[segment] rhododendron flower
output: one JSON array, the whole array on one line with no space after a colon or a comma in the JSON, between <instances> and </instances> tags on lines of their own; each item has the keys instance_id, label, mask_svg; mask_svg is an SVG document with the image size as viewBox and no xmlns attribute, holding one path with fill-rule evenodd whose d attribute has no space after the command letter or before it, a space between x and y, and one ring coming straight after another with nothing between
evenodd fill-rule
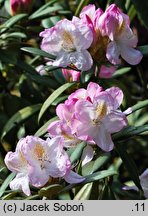
<instances>
[{"instance_id":1,"label":"rhododendron flower","mask_svg":"<svg viewBox=\"0 0 148 216\"><path fill-rule=\"evenodd\" d=\"M62 68L62 73L65 78L68 82L75 81L79 81L80 79L80 72L75 70L63 69Z\"/></svg>"},{"instance_id":2,"label":"rhododendron flower","mask_svg":"<svg viewBox=\"0 0 148 216\"><path fill-rule=\"evenodd\" d=\"M18 143L15 152L8 152L5 158L5 162L7 166L12 172L16 173L16 177L10 184L10 188L13 190L22 189L26 195L30 195L29 183L36 187L40 187L45 185L48 181L50 177L56 178L61 177L65 178L70 183L76 182L80 182L84 180L84 178L75 173L71 169L71 163L67 154L64 150L63 139L60 137L56 137L52 139L48 139L45 141L37 137L31 136L27 136L26 138L22 138Z\"/></svg>"},{"instance_id":3,"label":"rhododendron flower","mask_svg":"<svg viewBox=\"0 0 148 216\"><path fill-rule=\"evenodd\" d=\"M127 125L126 115L119 110L118 109L122 102L123 98L123 94L121 90L117 87L113 87L108 89L104 91L102 87L95 83L91 82L87 87L87 89L80 89L70 95L64 104L59 104L56 111L60 120L56 122L49 125L48 129L49 135L58 135L58 132L61 136L65 136L71 139L70 140L69 145L72 145L73 143L77 144L80 142L74 142L77 140L82 140L86 141L88 145L97 144L103 151L111 151L114 145L111 138L111 134L119 131ZM91 146L89 149L90 158L92 158L93 149L90 150ZM83 155L86 156L86 154Z\"/></svg>"},{"instance_id":4,"label":"rhododendron flower","mask_svg":"<svg viewBox=\"0 0 148 216\"><path fill-rule=\"evenodd\" d=\"M129 17L125 14L114 4L113 4L108 7L104 13L100 16L98 25L102 35L104 36L108 36L111 41L108 45L107 48L106 56L109 61L113 64L120 64L120 56L131 65L135 65L139 63L141 61L142 57L142 56L141 52L135 49L134 49L137 45L138 40L137 37L132 31L129 25L130 23Z\"/></svg>"},{"instance_id":5,"label":"rhododendron flower","mask_svg":"<svg viewBox=\"0 0 148 216\"><path fill-rule=\"evenodd\" d=\"M147 199L148 197L148 169L147 169L140 175L139 179L140 177L140 181L143 191L144 191L144 195ZM126 186L122 188L125 190L133 190L131 189L138 191L138 190L137 186Z\"/></svg>"},{"instance_id":6,"label":"rhododendron flower","mask_svg":"<svg viewBox=\"0 0 148 216\"><path fill-rule=\"evenodd\" d=\"M29 12L32 7L33 1L34 0L10 0L10 3L12 15L15 15L21 13Z\"/></svg>"},{"instance_id":7,"label":"rhododendron flower","mask_svg":"<svg viewBox=\"0 0 148 216\"><path fill-rule=\"evenodd\" d=\"M56 57L55 61L49 63L52 64L50 65L65 67L69 65L74 65L77 69L86 71L90 69L93 63L91 56L87 50L90 46L92 42L93 38L92 33L88 27L86 26L80 25L82 26L76 26L73 22L66 19L59 21L54 27L47 29L39 34L41 35L39 36L43 37L41 48L45 51L52 54L52 55L57 56Z\"/></svg>"}]
</instances>

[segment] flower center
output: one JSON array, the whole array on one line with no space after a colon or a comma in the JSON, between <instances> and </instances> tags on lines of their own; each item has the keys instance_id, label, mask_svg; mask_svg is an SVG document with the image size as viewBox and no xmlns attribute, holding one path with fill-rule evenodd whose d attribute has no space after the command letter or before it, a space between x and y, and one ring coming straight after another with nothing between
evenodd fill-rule
<instances>
[{"instance_id":1,"label":"flower center","mask_svg":"<svg viewBox=\"0 0 148 216\"><path fill-rule=\"evenodd\" d=\"M61 45L64 51L69 52L74 52L76 50L74 45L74 41L72 36L69 32L65 31L64 31L62 35L62 40L63 38L62 44L63 45Z\"/></svg>"},{"instance_id":2,"label":"flower center","mask_svg":"<svg viewBox=\"0 0 148 216\"><path fill-rule=\"evenodd\" d=\"M102 101L97 105L96 112L96 118L92 120L93 124L96 125L100 125L104 117L106 116L107 112L107 107L105 102L103 101Z\"/></svg>"}]
</instances>

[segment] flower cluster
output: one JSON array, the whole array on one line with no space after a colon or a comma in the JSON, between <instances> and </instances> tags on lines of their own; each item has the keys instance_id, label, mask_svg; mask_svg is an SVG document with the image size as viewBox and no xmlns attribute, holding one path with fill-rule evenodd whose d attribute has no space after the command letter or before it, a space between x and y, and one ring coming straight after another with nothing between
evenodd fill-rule
<instances>
[{"instance_id":1,"label":"flower cluster","mask_svg":"<svg viewBox=\"0 0 148 216\"><path fill-rule=\"evenodd\" d=\"M138 41L136 36L130 27L130 22L129 17L125 14L114 4L111 4L104 13L100 8L96 10L95 5L89 5L83 8L80 14L80 17L73 17L71 21L64 19L58 22L54 27L47 29L40 33L40 36L43 37L41 48L45 51L52 54L56 57L55 61L50 61L49 64L62 67L73 66L81 71L86 71L91 69L92 65L97 65L100 70L100 77L109 78L115 72L116 68L115 66L121 63L121 58L127 62L132 65L136 65L141 61L142 57L141 52L135 49Z\"/></svg>"},{"instance_id":2,"label":"flower cluster","mask_svg":"<svg viewBox=\"0 0 148 216\"><path fill-rule=\"evenodd\" d=\"M64 138L65 142L64 141L65 147L69 147L74 146L83 141L86 141L88 144L83 153L83 158L85 161L85 163L89 161L93 158L93 149L90 145L98 145L102 150L107 151L111 151L114 145L111 138L111 134L119 131L127 125L127 121L125 113L121 112L119 109L123 99L123 94L121 90L117 87L112 87L106 90L102 90L104 89L96 83L90 82L87 87L87 89L79 89L70 95L66 101L62 104L58 104L56 111L59 120L53 122L48 126L48 130L50 137L55 137L59 135ZM87 156L87 161L85 160Z\"/></svg>"},{"instance_id":3,"label":"flower cluster","mask_svg":"<svg viewBox=\"0 0 148 216\"><path fill-rule=\"evenodd\" d=\"M15 173L16 177L11 181L10 186L11 190L16 190L21 189L26 195L30 196L30 191L29 184L35 187L41 187L45 185L52 177L55 178L63 177L68 183L76 183L80 182L84 180L84 178L80 176L71 170L71 163L69 158L64 148L64 140L60 137L56 137L52 139L47 139L46 141L40 138L33 136L27 136L26 138L22 138L18 143L15 152L8 152L5 158L5 164L7 165L8 169Z\"/></svg>"}]
</instances>

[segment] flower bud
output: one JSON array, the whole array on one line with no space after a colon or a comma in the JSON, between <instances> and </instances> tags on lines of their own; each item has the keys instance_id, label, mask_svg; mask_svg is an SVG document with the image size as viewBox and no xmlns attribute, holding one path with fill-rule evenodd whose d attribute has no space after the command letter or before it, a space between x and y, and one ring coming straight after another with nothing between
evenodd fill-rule
<instances>
[{"instance_id":1,"label":"flower bud","mask_svg":"<svg viewBox=\"0 0 148 216\"><path fill-rule=\"evenodd\" d=\"M10 0L11 14L14 15L21 13L29 13L31 9L33 4L33 0Z\"/></svg>"}]
</instances>

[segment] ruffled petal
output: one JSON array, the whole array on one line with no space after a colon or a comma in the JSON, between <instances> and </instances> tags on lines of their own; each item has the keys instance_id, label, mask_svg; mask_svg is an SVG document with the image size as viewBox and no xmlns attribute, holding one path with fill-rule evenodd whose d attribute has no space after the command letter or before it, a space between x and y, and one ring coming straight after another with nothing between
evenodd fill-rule
<instances>
[{"instance_id":1,"label":"ruffled petal","mask_svg":"<svg viewBox=\"0 0 148 216\"><path fill-rule=\"evenodd\" d=\"M23 191L27 196L30 196L31 192L30 193L29 183L29 179L28 175L26 175L23 173L18 173L14 179L10 182L10 188L13 190L19 190L19 189Z\"/></svg>"}]
</instances>

